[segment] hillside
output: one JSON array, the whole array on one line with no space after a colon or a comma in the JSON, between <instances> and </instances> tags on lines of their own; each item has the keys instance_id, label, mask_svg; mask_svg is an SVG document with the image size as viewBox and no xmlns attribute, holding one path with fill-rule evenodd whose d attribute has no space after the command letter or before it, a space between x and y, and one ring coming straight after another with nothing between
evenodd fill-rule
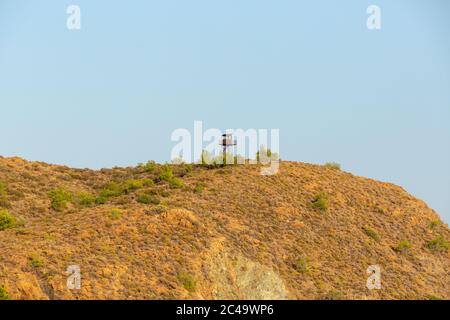
<instances>
[{"instance_id":1,"label":"hillside","mask_svg":"<svg viewBox=\"0 0 450 320\"><path fill-rule=\"evenodd\" d=\"M151 163L136 167L97 170L78 169L27 161L17 158L0 158L0 297L16 299L388 299L411 299L450 298L450 268L449 229L424 202L416 199L397 186L360 177L330 167L282 161L279 175L261 177L258 166L249 165L214 168L184 165L162 166ZM367 268L371 265L380 265L382 269L382 289L369 291L366 287ZM82 278L81 290L68 290L66 269L71 265L80 265Z\"/></svg>"}]
</instances>

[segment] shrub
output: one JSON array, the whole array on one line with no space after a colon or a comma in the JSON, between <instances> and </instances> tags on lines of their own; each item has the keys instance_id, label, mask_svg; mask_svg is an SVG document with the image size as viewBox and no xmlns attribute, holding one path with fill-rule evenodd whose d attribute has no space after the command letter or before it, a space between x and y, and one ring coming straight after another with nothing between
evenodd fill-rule
<instances>
[{"instance_id":1,"label":"shrub","mask_svg":"<svg viewBox=\"0 0 450 320\"><path fill-rule=\"evenodd\" d=\"M142 166L145 171L151 173L149 172L154 172L156 168L156 164L155 161L151 160L152 161L148 161L146 164L142 165Z\"/></svg>"},{"instance_id":2,"label":"shrub","mask_svg":"<svg viewBox=\"0 0 450 320\"><path fill-rule=\"evenodd\" d=\"M95 203L99 205L101 205L107 203L108 199L108 197L104 196L99 196L95 199Z\"/></svg>"},{"instance_id":3,"label":"shrub","mask_svg":"<svg viewBox=\"0 0 450 320\"><path fill-rule=\"evenodd\" d=\"M17 222L15 218L11 215L9 213L7 210L1 210L0 213L0 231L15 227L17 224Z\"/></svg>"},{"instance_id":4,"label":"shrub","mask_svg":"<svg viewBox=\"0 0 450 320\"><path fill-rule=\"evenodd\" d=\"M10 297L6 289L3 285L0 285L0 300L10 300Z\"/></svg>"},{"instance_id":5,"label":"shrub","mask_svg":"<svg viewBox=\"0 0 450 320\"><path fill-rule=\"evenodd\" d=\"M4 183L0 182L0 207L8 207L8 198L6 190L6 187Z\"/></svg>"},{"instance_id":6,"label":"shrub","mask_svg":"<svg viewBox=\"0 0 450 320\"><path fill-rule=\"evenodd\" d=\"M439 220L434 220L430 222L429 226L431 229L435 229L439 228L442 224L443 223Z\"/></svg>"},{"instance_id":7,"label":"shrub","mask_svg":"<svg viewBox=\"0 0 450 320\"><path fill-rule=\"evenodd\" d=\"M194 193L198 193L198 194L203 192L204 188L204 185L202 184L196 184L193 190Z\"/></svg>"},{"instance_id":8,"label":"shrub","mask_svg":"<svg viewBox=\"0 0 450 320\"><path fill-rule=\"evenodd\" d=\"M172 178L169 182L171 186L177 188L181 188L183 185L183 181L179 178Z\"/></svg>"},{"instance_id":9,"label":"shrub","mask_svg":"<svg viewBox=\"0 0 450 320\"><path fill-rule=\"evenodd\" d=\"M325 211L328 209L329 205L329 196L327 193L323 192L322 192L317 195L316 196L312 202L313 207L317 208L321 210Z\"/></svg>"},{"instance_id":10,"label":"shrub","mask_svg":"<svg viewBox=\"0 0 450 320\"><path fill-rule=\"evenodd\" d=\"M400 241L396 247L394 248L394 252L395 251L399 253L404 253L408 251L412 247L409 241L407 240L402 240L404 241Z\"/></svg>"},{"instance_id":11,"label":"shrub","mask_svg":"<svg viewBox=\"0 0 450 320\"><path fill-rule=\"evenodd\" d=\"M121 218L122 214L122 210L121 210L117 208L113 208L110 213L110 217L115 220Z\"/></svg>"},{"instance_id":12,"label":"shrub","mask_svg":"<svg viewBox=\"0 0 450 320\"><path fill-rule=\"evenodd\" d=\"M450 249L450 242L448 242L441 234L434 239L427 242L426 246L430 249L437 251L445 251L449 249Z\"/></svg>"},{"instance_id":13,"label":"shrub","mask_svg":"<svg viewBox=\"0 0 450 320\"><path fill-rule=\"evenodd\" d=\"M341 169L341 165L339 163L333 162L328 162L323 165L327 168L333 169L335 170L339 170Z\"/></svg>"},{"instance_id":14,"label":"shrub","mask_svg":"<svg viewBox=\"0 0 450 320\"><path fill-rule=\"evenodd\" d=\"M380 239L378 233L374 230L368 227L363 227L363 230L365 234L376 241L380 241L378 240Z\"/></svg>"},{"instance_id":15,"label":"shrub","mask_svg":"<svg viewBox=\"0 0 450 320\"><path fill-rule=\"evenodd\" d=\"M158 205L154 207L153 207L148 211L146 212L150 214L154 214L156 215L164 213L167 209L167 207L163 205Z\"/></svg>"},{"instance_id":16,"label":"shrub","mask_svg":"<svg viewBox=\"0 0 450 320\"><path fill-rule=\"evenodd\" d=\"M88 207L94 204L96 201L97 200L95 196L88 193L78 193L76 196L76 200L79 205Z\"/></svg>"},{"instance_id":17,"label":"shrub","mask_svg":"<svg viewBox=\"0 0 450 320\"><path fill-rule=\"evenodd\" d=\"M137 190L143 188L145 184L145 182L142 178L142 180L128 179L121 185L118 187L120 188L122 192L120 193L125 193L129 191Z\"/></svg>"},{"instance_id":18,"label":"shrub","mask_svg":"<svg viewBox=\"0 0 450 320\"><path fill-rule=\"evenodd\" d=\"M137 202L144 204L156 204L154 205L160 204L160 202L159 198L155 197L156 196L145 194L143 194L139 196L138 195Z\"/></svg>"},{"instance_id":19,"label":"shrub","mask_svg":"<svg viewBox=\"0 0 450 320\"><path fill-rule=\"evenodd\" d=\"M57 188L49 193L49 195L51 203L51 208L55 210L56 211L63 211L67 208L67 203L72 201L73 197L71 193L66 191L61 188Z\"/></svg>"},{"instance_id":20,"label":"shrub","mask_svg":"<svg viewBox=\"0 0 450 320\"><path fill-rule=\"evenodd\" d=\"M294 269L298 272L303 273L307 273L309 270L309 263L307 258L298 258L298 259L294 261Z\"/></svg>"},{"instance_id":21,"label":"shrub","mask_svg":"<svg viewBox=\"0 0 450 320\"><path fill-rule=\"evenodd\" d=\"M174 177L173 178L173 173L172 169L169 165L165 164L161 169L159 175L159 179L163 181L170 182Z\"/></svg>"},{"instance_id":22,"label":"shrub","mask_svg":"<svg viewBox=\"0 0 450 320\"><path fill-rule=\"evenodd\" d=\"M112 182L108 184L107 187L100 192L100 197L107 198L114 197L122 195L124 191L120 184L119 184L115 182Z\"/></svg>"},{"instance_id":23,"label":"shrub","mask_svg":"<svg viewBox=\"0 0 450 320\"><path fill-rule=\"evenodd\" d=\"M187 173L191 173L193 170L193 165L191 164L185 164L184 167Z\"/></svg>"},{"instance_id":24,"label":"shrub","mask_svg":"<svg viewBox=\"0 0 450 320\"><path fill-rule=\"evenodd\" d=\"M194 278L189 274L185 272L179 272L177 276L178 281L182 284L185 289L191 292L194 292L196 289L196 282Z\"/></svg>"},{"instance_id":25,"label":"shrub","mask_svg":"<svg viewBox=\"0 0 450 320\"><path fill-rule=\"evenodd\" d=\"M43 264L43 259L38 255L40 254L34 253L29 258L29 263L30 267L34 268L38 268L42 267L44 263Z\"/></svg>"}]
</instances>

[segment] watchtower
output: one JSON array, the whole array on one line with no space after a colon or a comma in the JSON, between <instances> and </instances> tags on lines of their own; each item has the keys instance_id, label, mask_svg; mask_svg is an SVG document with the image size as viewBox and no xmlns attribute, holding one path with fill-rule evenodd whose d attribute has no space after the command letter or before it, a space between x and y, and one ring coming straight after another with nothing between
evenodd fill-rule
<instances>
[{"instance_id":1,"label":"watchtower","mask_svg":"<svg viewBox=\"0 0 450 320\"><path fill-rule=\"evenodd\" d=\"M227 133L222 135L222 140L220 144L223 148L223 153L224 157L226 156L228 147L236 146L237 145L237 141L232 139L232 135L231 133Z\"/></svg>"}]
</instances>

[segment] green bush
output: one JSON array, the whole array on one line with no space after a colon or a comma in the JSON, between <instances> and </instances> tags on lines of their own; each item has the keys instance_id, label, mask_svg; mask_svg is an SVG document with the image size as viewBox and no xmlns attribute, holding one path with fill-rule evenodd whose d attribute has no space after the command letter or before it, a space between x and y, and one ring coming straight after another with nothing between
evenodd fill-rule
<instances>
[{"instance_id":1,"label":"green bush","mask_svg":"<svg viewBox=\"0 0 450 320\"><path fill-rule=\"evenodd\" d=\"M114 220L121 218L122 214L122 210L121 210L117 208L112 208L114 209L111 209L110 215L111 219L115 219Z\"/></svg>"},{"instance_id":2,"label":"green bush","mask_svg":"<svg viewBox=\"0 0 450 320\"><path fill-rule=\"evenodd\" d=\"M328 194L324 192L320 192L320 193L316 195L312 202L313 207L321 210L325 211L328 209L329 205L329 196Z\"/></svg>"},{"instance_id":3,"label":"green bush","mask_svg":"<svg viewBox=\"0 0 450 320\"><path fill-rule=\"evenodd\" d=\"M445 251L449 249L450 249L450 242L448 242L441 234L434 239L430 241L427 242L426 246L430 249L437 251Z\"/></svg>"},{"instance_id":4,"label":"green bush","mask_svg":"<svg viewBox=\"0 0 450 320\"><path fill-rule=\"evenodd\" d=\"M178 281L182 284L185 289L191 292L195 292L196 288L196 282L193 276L185 272L179 272L177 276Z\"/></svg>"},{"instance_id":5,"label":"green bush","mask_svg":"<svg viewBox=\"0 0 450 320\"><path fill-rule=\"evenodd\" d=\"M35 268L39 268L43 266L44 265L43 260L39 255L40 254L34 253L29 258L29 263L30 267Z\"/></svg>"},{"instance_id":6,"label":"green bush","mask_svg":"<svg viewBox=\"0 0 450 320\"><path fill-rule=\"evenodd\" d=\"M183 183L182 179L179 178L175 178L175 177L171 179L170 182L169 182L172 187L179 188L183 187L184 183Z\"/></svg>"},{"instance_id":7,"label":"green bush","mask_svg":"<svg viewBox=\"0 0 450 320\"><path fill-rule=\"evenodd\" d=\"M6 190L6 185L4 183L0 182L0 207L8 207L9 204L8 199L7 193Z\"/></svg>"},{"instance_id":8,"label":"green bush","mask_svg":"<svg viewBox=\"0 0 450 320\"><path fill-rule=\"evenodd\" d=\"M294 269L298 272L303 273L307 273L309 270L309 263L307 258L299 258L294 261Z\"/></svg>"},{"instance_id":9,"label":"green bush","mask_svg":"<svg viewBox=\"0 0 450 320\"><path fill-rule=\"evenodd\" d=\"M377 232L369 227L363 227L363 230L366 235L370 237L376 241L379 241L380 239L380 238Z\"/></svg>"},{"instance_id":10,"label":"green bush","mask_svg":"<svg viewBox=\"0 0 450 320\"><path fill-rule=\"evenodd\" d=\"M76 200L79 205L87 207L92 206L96 201L97 200L95 196L88 193L78 193L76 196Z\"/></svg>"},{"instance_id":11,"label":"green bush","mask_svg":"<svg viewBox=\"0 0 450 320\"><path fill-rule=\"evenodd\" d=\"M121 183L116 182L112 182L107 185L100 193L96 200L96 204L103 204L107 202L111 198L120 196L128 193L132 191L138 190L145 187L150 186L154 184L153 180L146 178L142 179L129 179Z\"/></svg>"},{"instance_id":12,"label":"green bush","mask_svg":"<svg viewBox=\"0 0 450 320\"><path fill-rule=\"evenodd\" d=\"M172 169L169 165L165 164L161 169L159 175L159 179L163 181L170 182L174 177L173 178L173 173Z\"/></svg>"},{"instance_id":13,"label":"green bush","mask_svg":"<svg viewBox=\"0 0 450 320\"><path fill-rule=\"evenodd\" d=\"M341 165L339 163L333 162L326 162L324 166L331 169L337 170L341 170Z\"/></svg>"},{"instance_id":14,"label":"green bush","mask_svg":"<svg viewBox=\"0 0 450 320\"><path fill-rule=\"evenodd\" d=\"M95 199L95 203L99 205L100 205L104 204L108 202L108 197L104 196L99 196Z\"/></svg>"},{"instance_id":15,"label":"green bush","mask_svg":"<svg viewBox=\"0 0 450 320\"><path fill-rule=\"evenodd\" d=\"M408 252L411 248L412 247L409 241L407 240L402 240L404 241L400 241L396 247L395 246L394 251L398 252L399 253L404 253Z\"/></svg>"},{"instance_id":16,"label":"green bush","mask_svg":"<svg viewBox=\"0 0 450 320\"><path fill-rule=\"evenodd\" d=\"M15 218L12 215L11 216L7 210L0 210L0 231L6 230L7 229L14 228L17 224L17 222Z\"/></svg>"},{"instance_id":17,"label":"green bush","mask_svg":"<svg viewBox=\"0 0 450 320\"><path fill-rule=\"evenodd\" d=\"M204 188L204 185L202 184L196 184L193 190L193 192L198 194L203 192Z\"/></svg>"},{"instance_id":18,"label":"green bush","mask_svg":"<svg viewBox=\"0 0 450 320\"><path fill-rule=\"evenodd\" d=\"M100 192L100 197L105 198L109 198L119 196L123 194L124 192L123 187L119 184L116 182L112 182L108 184L107 187Z\"/></svg>"},{"instance_id":19,"label":"green bush","mask_svg":"<svg viewBox=\"0 0 450 320\"><path fill-rule=\"evenodd\" d=\"M146 164L142 165L143 169L147 172L150 173L150 172L154 172L156 168L156 162L151 160L152 161L148 161Z\"/></svg>"},{"instance_id":20,"label":"green bush","mask_svg":"<svg viewBox=\"0 0 450 320\"><path fill-rule=\"evenodd\" d=\"M57 188L49 193L49 195L51 203L51 208L55 210L56 211L63 211L67 208L67 203L72 201L73 200L73 196L71 192L66 191L61 188Z\"/></svg>"},{"instance_id":21,"label":"green bush","mask_svg":"<svg viewBox=\"0 0 450 320\"><path fill-rule=\"evenodd\" d=\"M0 300L10 300L10 297L6 289L3 285L0 285Z\"/></svg>"},{"instance_id":22,"label":"green bush","mask_svg":"<svg viewBox=\"0 0 450 320\"><path fill-rule=\"evenodd\" d=\"M137 199L137 202L144 204L156 204L154 205L160 204L160 199L155 196L147 194L141 194L143 195L139 195Z\"/></svg>"},{"instance_id":23,"label":"green bush","mask_svg":"<svg viewBox=\"0 0 450 320\"><path fill-rule=\"evenodd\" d=\"M443 223L439 220L434 220L430 222L429 227L434 230L435 229L439 228L442 224Z\"/></svg>"}]
</instances>

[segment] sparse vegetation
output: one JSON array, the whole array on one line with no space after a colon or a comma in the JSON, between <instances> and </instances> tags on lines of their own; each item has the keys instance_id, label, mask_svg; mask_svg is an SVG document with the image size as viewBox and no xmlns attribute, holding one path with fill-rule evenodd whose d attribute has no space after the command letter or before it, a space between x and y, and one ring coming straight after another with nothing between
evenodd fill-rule
<instances>
[{"instance_id":1,"label":"sparse vegetation","mask_svg":"<svg viewBox=\"0 0 450 320\"><path fill-rule=\"evenodd\" d=\"M76 200L77 204L81 206L88 207L92 206L96 201L96 197L94 195L87 193L78 193L76 196Z\"/></svg>"},{"instance_id":2,"label":"sparse vegetation","mask_svg":"<svg viewBox=\"0 0 450 320\"><path fill-rule=\"evenodd\" d=\"M184 184L183 183L182 179L174 177L174 178L171 179L169 183L170 183L171 186L175 188L179 188L183 187Z\"/></svg>"},{"instance_id":3,"label":"sparse vegetation","mask_svg":"<svg viewBox=\"0 0 450 320\"><path fill-rule=\"evenodd\" d=\"M432 221L431 221L429 225L430 229L435 230L439 228L442 224L443 223L439 220L434 220Z\"/></svg>"},{"instance_id":4,"label":"sparse vegetation","mask_svg":"<svg viewBox=\"0 0 450 320\"><path fill-rule=\"evenodd\" d=\"M8 210L9 217L0 224L15 228L0 232L0 285L5 285L5 296L14 299L121 299L125 291L128 299L181 299L185 298L226 299L254 299L263 295L271 299L374 299L423 299L449 296L445 282L449 258L446 241L450 235L447 224L441 223L436 213L398 187L314 165L283 161L276 176L261 177L261 166L228 166L215 169L195 164L192 169L186 164L164 166L159 164L147 172L143 166L97 170L64 168L43 164L35 166L19 159L0 158L0 181L5 182L8 206L0 211ZM378 264L396 278L380 291L365 290L367 265ZM66 290L64 271L70 264L80 264L89 288L79 291ZM66 202L65 214L58 214L50 208L49 192L59 187L67 197L56 194ZM182 189L172 186L175 177L184 183ZM412 276L407 270L420 272L420 277ZM403 238L411 241L412 246L401 244ZM379 214L377 208L383 208L385 214ZM91 270L98 276L89 277Z\"/></svg>"},{"instance_id":5,"label":"sparse vegetation","mask_svg":"<svg viewBox=\"0 0 450 320\"><path fill-rule=\"evenodd\" d=\"M123 187L118 183L116 182L110 182L100 193L99 198L104 199L108 199L112 197L116 197L122 195L124 191Z\"/></svg>"},{"instance_id":6,"label":"sparse vegetation","mask_svg":"<svg viewBox=\"0 0 450 320\"><path fill-rule=\"evenodd\" d=\"M150 162L149 160L146 164L142 165L142 167L146 173L147 172L150 173L155 171L156 169L156 162L152 160Z\"/></svg>"},{"instance_id":7,"label":"sparse vegetation","mask_svg":"<svg viewBox=\"0 0 450 320\"><path fill-rule=\"evenodd\" d=\"M0 231L6 230L7 229L14 228L17 224L17 220L6 210L0 210Z\"/></svg>"},{"instance_id":8,"label":"sparse vegetation","mask_svg":"<svg viewBox=\"0 0 450 320\"><path fill-rule=\"evenodd\" d=\"M155 196L147 194L142 194L137 197L136 201L143 204L156 204L154 205L160 204L160 199Z\"/></svg>"},{"instance_id":9,"label":"sparse vegetation","mask_svg":"<svg viewBox=\"0 0 450 320\"><path fill-rule=\"evenodd\" d=\"M196 184L193 190L193 192L198 194L203 192L204 188L204 185L199 183L200 184Z\"/></svg>"},{"instance_id":10,"label":"sparse vegetation","mask_svg":"<svg viewBox=\"0 0 450 320\"><path fill-rule=\"evenodd\" d=\"M9 300L11 299L5 287L6 286L0 285L0 300Z\"/></svg>"},{"instance_id":11,"label":"sparse vegetation","mask_svg":"<svg viewBox=\"0 0 450 320\"><path fill-rule=\"evenodd\" d=\"M341 170L341 165L339 163L333 162L326 162L324 166L331 169L337 170Z\"/></svg>"},{"instance_id":12,"label":"sparse vegetation","mask_svg":"<svg viewBox=\"0 0 450 320\"><path fill-rule=\"evenodd\" d=\"M450 249L450 242L445 239L441 234L434 239L427 242L426 246L430 249L436 251L445 251L449 249Z\"/></svg>"},{"instance_id":13,"label":"sparse vegetation","mask_svg":"<svg viewBox=\"0 0 450 320\"><path fill-rule=\"evenodd\" d=\"M111 219L116 220L116 219L120 219L122 215L122 210L117 208L113 208L112 210L111 208L110 215Z\"/></svg>"},{"instance_id":14,"label":"sparse vegetation","mask_svg":"<svg viewBox=\"0 0 450 320\"><path fill-rule=\"evenodd\" d=\"M398 245L394 248L394 252L395 251L399 253L407 253L412 247L409 241L407 240L403 240L398 243Z\"/></svg>"},{"instance_id":15,"label":"sparse vegetation","mask_svg":"<svg viewBox=\"0 0 450 320\"><path fill-rule=\"evenodd\" d=\"M321 210L324 211L328 210L329 204L329 197L328 193L324 192L320 192L320 193L316 195L312 202L313 207Z\"/></svg>"},{"instance_id":16,"label":"sparse vegetation","mask_svg":"<svg viewBox=\"0 0 450 320\"><path fill-rule=\"evenodd\" d=\"M8 207L9 204L8 199L7 193L6 190L6 185L2 182L0 182L0 207Z\"/></svg>"},{"instance_id":17,"label":"sparse vegetation","mask_svg":"<svg viewBox=\"0 0 450 320\"><path fill-rule=\"evenodd\" d=\"M49 193L49 195L51 203L51 208L56 211L64 211L67 207L67 203L71 202L73 198L73 194L61 188L57 188Z\"/></svg>"},{"instance_id":18,"label":"sparse vegetation","mask_svg":"<svg viewBox=\"0 0 450 320\"><path fill-rule=\"evenodd\" d=\"M29 258L29 266L33 268L41 268L44 264L43 260L38 253L33 253Z\"/></svg>"},{"instance_id":19,"label":"sparse vegetation","mask_svg":"<svg viewBox=\"0 0 450 320\"><path fill-rule=\"evenodd\" d=\"M380 238L377 232L369 227L365 226L367 227L363 227L363 230L365 234L376 241L379 241L380 239Z\"/></svg>"},{"instance_id":20,"label":"sparse vegetation","mask_svg":"<svg viewBox=\"0 0 450 320\"><path fill-rule=\"evenodd\" d=\"M177 276L178 281L180 282L187 291L194 292L196 291L196 281L193 276L188 273L184 272L180 272Z\"/></svg>"},{"instance_id":21,"label":"sparse vegetation","mask_svg":"<svg viewBox=\"0 0 450 320\"><path fill-rule=\"evenodd\" d=\"M302 273L308 273L309 271L309 262L307 258L302 257L295 260L293 266L296 271Z\"/></svg>"},{"instance_id":22,"label":"sparse vegetation","mask_svg":"<svg viewBox=\"0 0 450 320\"><path fill-rule=\"evenodd\" d=\"M343 300L344 298L342 293L336 290L331 290L322 298L325 300Z\"/></svg>"},{"instance_id":23,"label":"sparse vegetation","mask_svg":"<svg viewBox=\"0 0 450 320\"><path fill-rule=\"evenodd\" d=\"M161 169L159 174L159 178L161 181L165 181L169 183L171 187L179 188L183 186L183 182L180 178L174 177L172 169L168 164L165 164Z\"/></svg>"},{"instance_id":24,"label":"sparse vegetation","mask_svg":"<svg viewBox=\"0 0 450 320\"><path fill-rule=\"evenodd\" d=\"M159 179L163 181L170 182L174 177L173 178L173 173L172 169L169 165L165 164L161 169L159 173Z\"/></svg>"},{"instance_id":25,"label":"sparse vegetation","mask_svg":"<svg viewBox=\"0 0 450 320\"><path fill-rule=\"evenodd\" d=\"M157 215L163 213L167 210L167 207L163 205L158 205L156 206L151 208L148 212L149 214L153 214Z\"/></svg>"}]
</instances>

